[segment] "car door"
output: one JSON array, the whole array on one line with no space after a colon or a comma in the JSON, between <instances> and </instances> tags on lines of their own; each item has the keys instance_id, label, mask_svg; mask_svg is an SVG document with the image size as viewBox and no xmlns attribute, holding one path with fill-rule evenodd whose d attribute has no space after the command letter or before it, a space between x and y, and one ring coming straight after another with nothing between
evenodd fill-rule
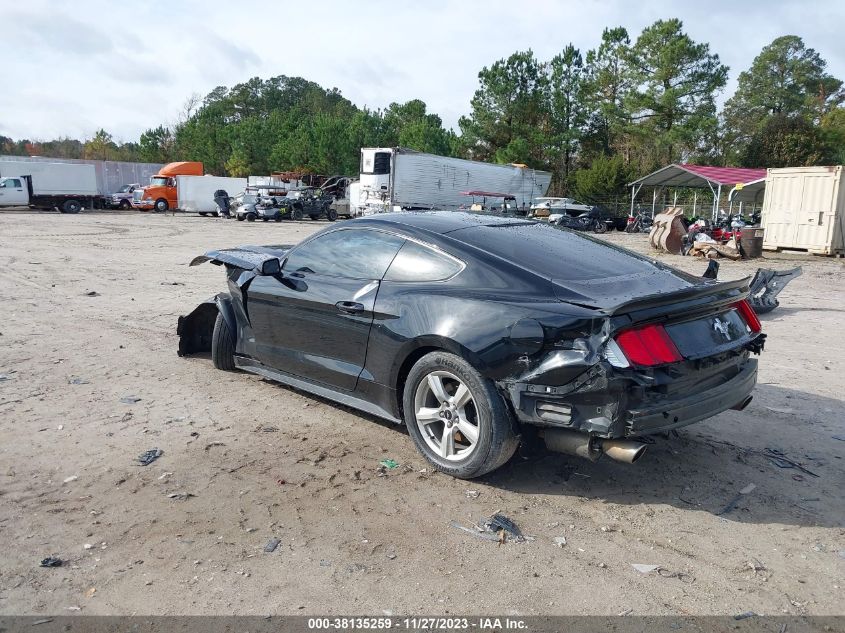
<instances>
[{"instance_id":1,"label":"car door","mask_svg":"<svg viewBox=\"0 0 845 633\"><path fill-rule=\"evenodd\" d=\"M353 390L365 364L368 340L374 316L373 312L381 278L404 242L404 238L377 230L340 228L317 236L293 249L286 258L280 276L257 276L247 290L247 308L255 339L254 353L260 362L289 374L346 390Z\"/></svg>"},{"instance_id":2,"label":"car door","mask_svg":"<svg viewBox=\"0 0 845 633\"><path fill-rule=\"evenodd\" d=\"M26 206L29 202L28 197L28 193L25 182L22 178L5 178L0 183L0 206Z\"/></svg>"}]
</instances>

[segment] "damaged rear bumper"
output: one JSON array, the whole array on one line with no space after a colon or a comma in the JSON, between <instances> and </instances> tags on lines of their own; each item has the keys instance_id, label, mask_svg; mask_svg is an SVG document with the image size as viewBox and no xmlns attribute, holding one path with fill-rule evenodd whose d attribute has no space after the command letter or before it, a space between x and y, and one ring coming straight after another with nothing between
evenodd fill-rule
<instances>
[{"instance_id":1,"label":"damaged rear bumper","mask_svg":"<svg viewBox=\"0 0 845 633\"><path fill-rule=\"evenodd\" d=\"M654 434L681 427L712 417L726 410L747 404L756 382L758 363L746 353L720 364L717 370L669 394L661 393L661 387L651 377L621 373L604 363L596 364L569 385L553 386L523 383L499 384L512 403L514 412L521 423L540 427L566 429L605 438L624 438Z\"/></svg>"}]
</instances>

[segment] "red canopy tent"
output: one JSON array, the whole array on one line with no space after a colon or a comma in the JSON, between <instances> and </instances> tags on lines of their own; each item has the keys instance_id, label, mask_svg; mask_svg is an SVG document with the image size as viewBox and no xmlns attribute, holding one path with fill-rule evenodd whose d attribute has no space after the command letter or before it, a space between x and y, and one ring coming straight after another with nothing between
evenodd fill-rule
<instances>
[{"instance_id":1,"label":"red canopy tent","mask_svg":"<svg viewBox=\"0 0 845 633\"><path fill-rule=\"evenodd\" d=\"M631 213L633 214L635 199L642 186L654 187L652 207L652 215L654 215L658 193L667 187L682 188L709 188L713 195L712 211L714 219L718 213L718 206L723 187L734 187L765 179L767 170L763 168L719 167L695 165L683 163L670 165L660 169L629 184L632 190L631 205ZM677 191L674 198L677 202Z\"/></svg>"}]
</instances>

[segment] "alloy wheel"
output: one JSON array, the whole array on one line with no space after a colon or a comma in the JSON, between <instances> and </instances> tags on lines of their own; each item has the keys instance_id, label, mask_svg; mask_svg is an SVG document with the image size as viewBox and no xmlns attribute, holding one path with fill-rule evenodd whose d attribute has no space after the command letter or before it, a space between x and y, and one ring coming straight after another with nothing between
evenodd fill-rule
<instances>
[{"instance_id":1,"label":"alloy wheel","mask_svg":"<svg viewBox=\"0 0 845 633\"><path fill-rule=\"evenodd\" d=\"M476 448L479 438L479 427L478 412L473 395L467 385L455 375L446 371L435 371L430 373L418 384L415 395L415 419L423 439L430 450L439 457L451 461L462 461L468 458Z\"/></svg>"}]
</instances>

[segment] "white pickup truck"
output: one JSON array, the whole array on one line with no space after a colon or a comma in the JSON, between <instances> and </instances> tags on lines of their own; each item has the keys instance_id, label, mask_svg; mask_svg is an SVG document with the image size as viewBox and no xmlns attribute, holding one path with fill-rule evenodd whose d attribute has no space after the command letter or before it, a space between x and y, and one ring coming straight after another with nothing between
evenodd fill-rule
<instances>
[{"instance_id":1,"label":"white pickup truck","mask_svg":"<svg viewBox=\"0 0 845 633\"><path fill-rule=\"evenodd\" d=\"M77 213L84 208L102 207L105 201L98 193L95 166L88 164L52 163L6 160L0 160L0 207L26 207L49 210L56 208L63 213Z\"/></svg>"}]
</instances>

